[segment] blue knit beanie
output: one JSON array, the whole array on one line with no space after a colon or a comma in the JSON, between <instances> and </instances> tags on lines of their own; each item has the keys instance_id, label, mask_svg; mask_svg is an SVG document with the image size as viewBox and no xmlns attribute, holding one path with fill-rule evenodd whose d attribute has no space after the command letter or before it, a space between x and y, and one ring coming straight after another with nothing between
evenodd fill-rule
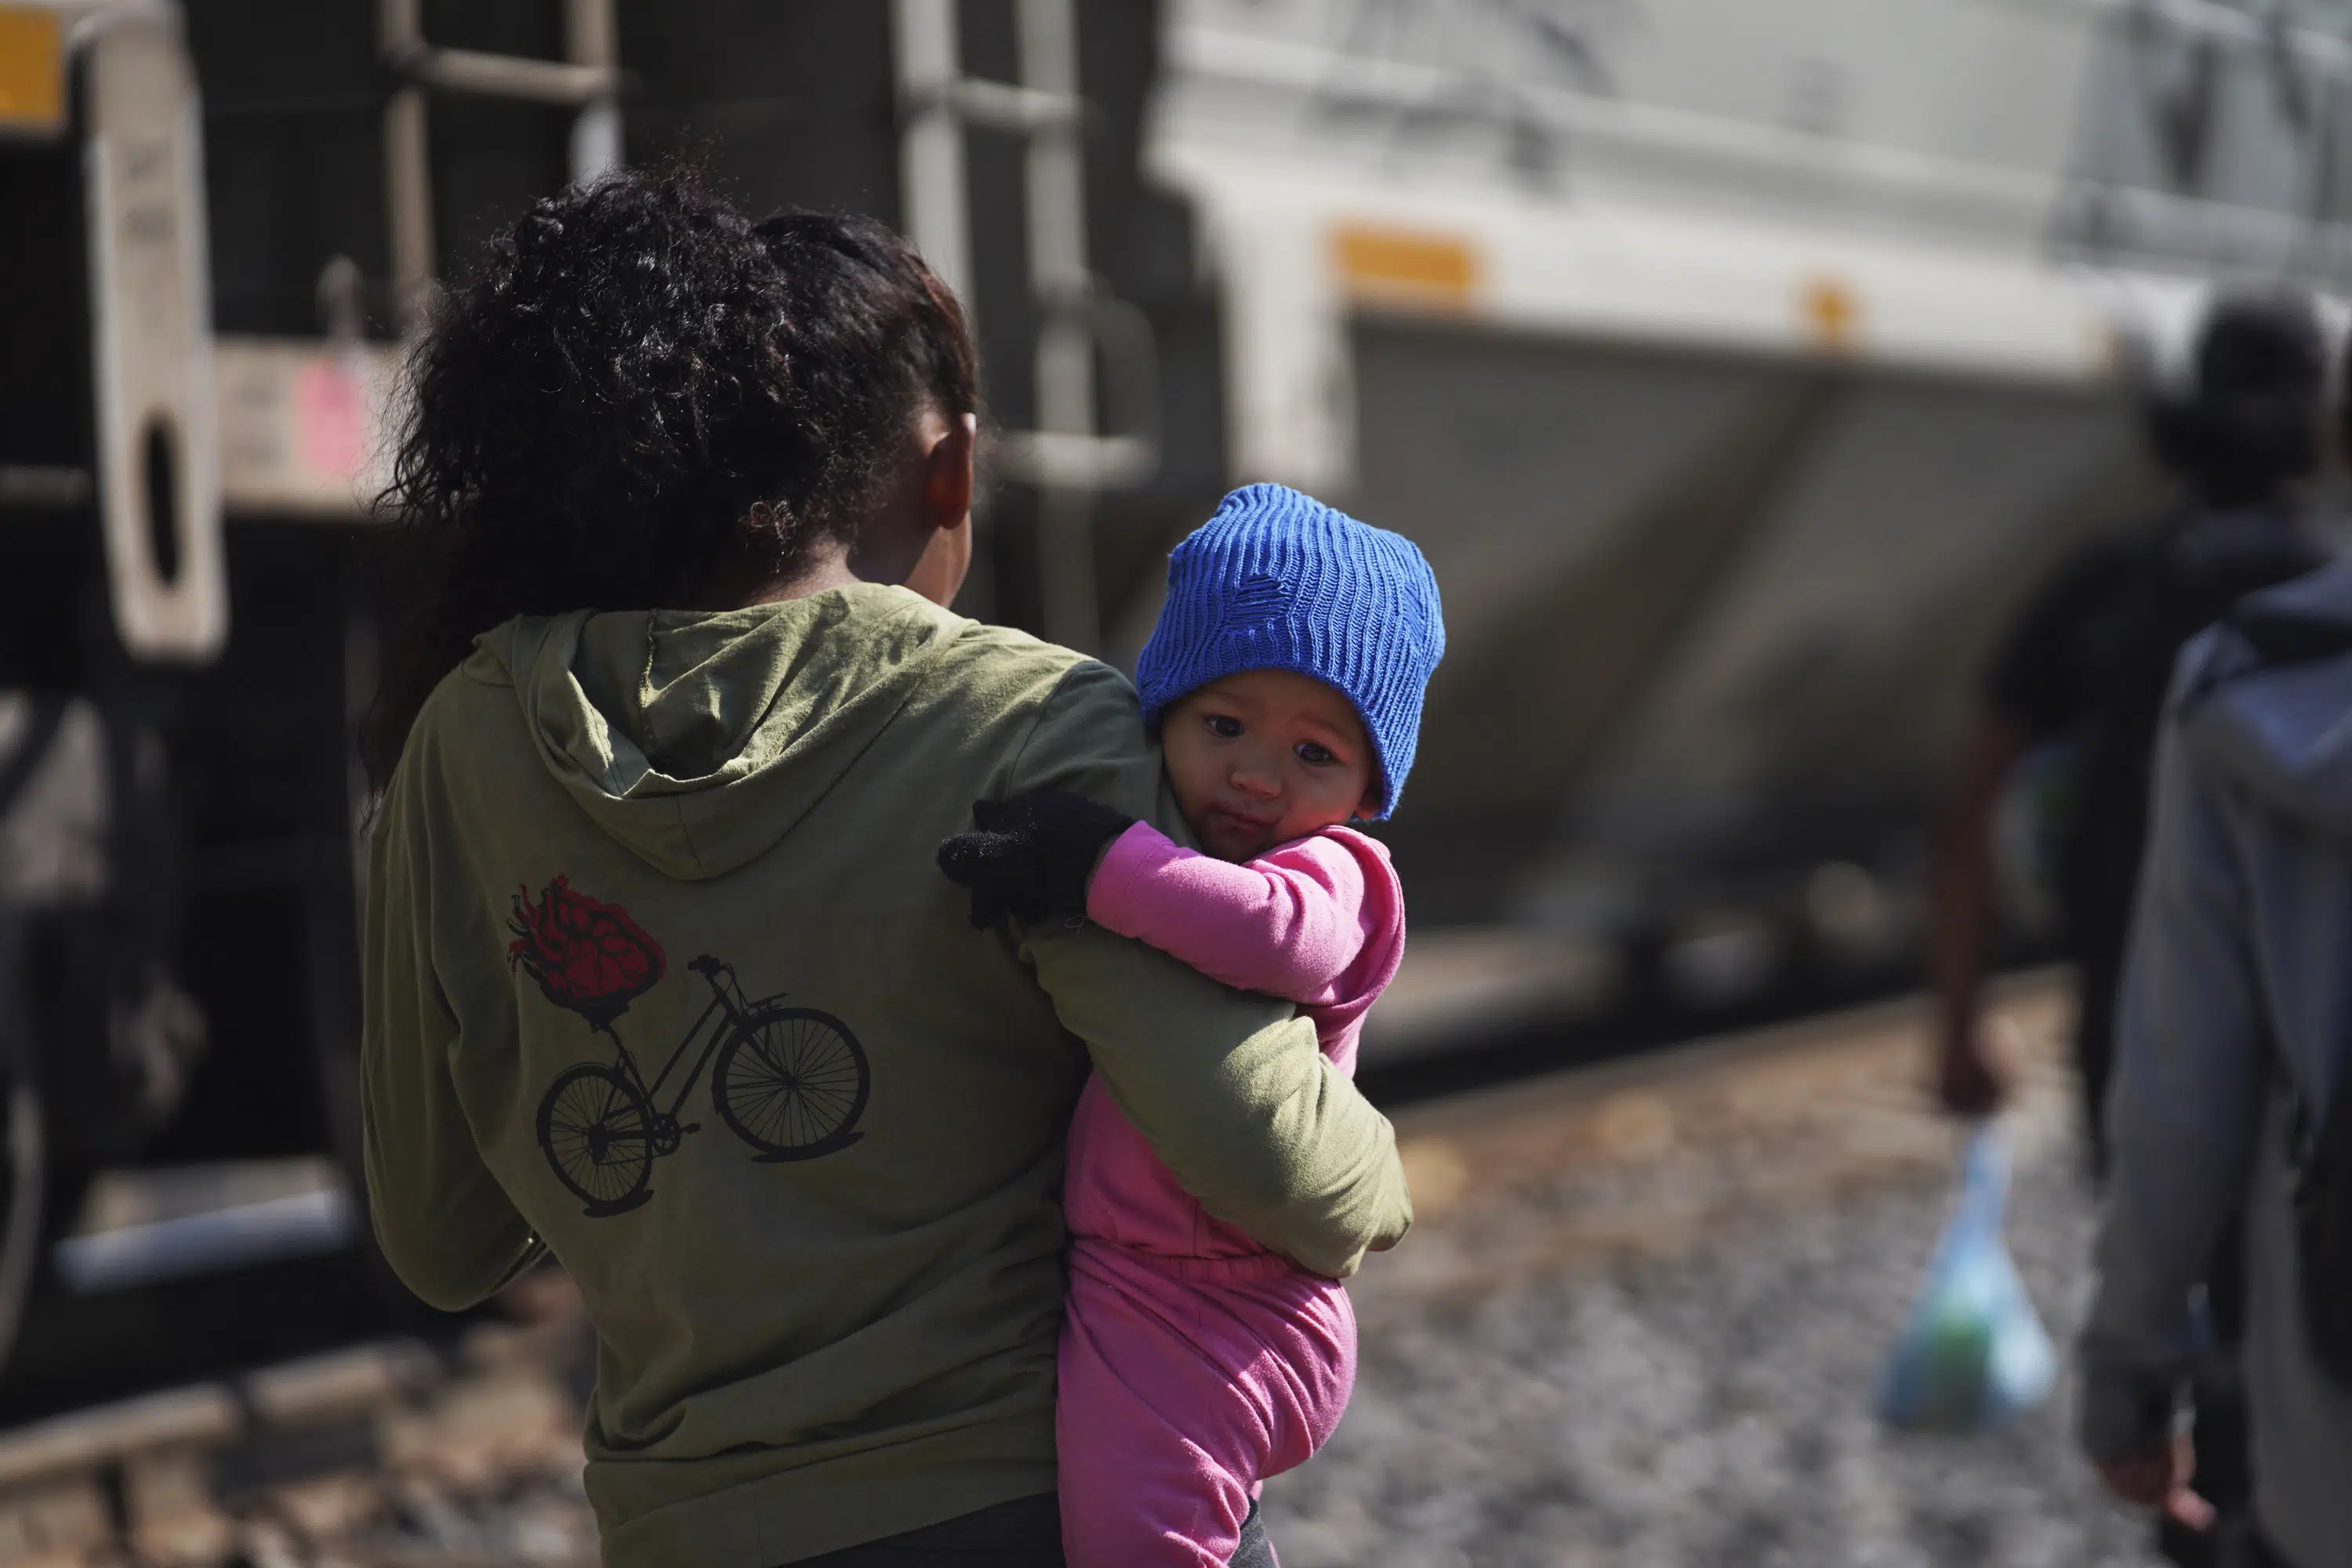
<instances>
[{"instance_id":1,"label":"blue knit beanie","mask_svg":"<svg viewBox=\"0 0 2352 1568\"><path fill-rule=\"evenodd\" d=\"M1442 608L1434 575L1415 545L1399 534L1370 526L1288 487L1258 483L1236 490L1171 554L1166 605L1138 662L1137 682L1147 723L1156 725L1166 709L1202 686L1238 672L1269 668L1292 670L1323 680L1350 699L1366 726L1377 755L1381 818L1393 811L1414 757L1424 689L1444 650Z\"/></svg>"}]
</instances>

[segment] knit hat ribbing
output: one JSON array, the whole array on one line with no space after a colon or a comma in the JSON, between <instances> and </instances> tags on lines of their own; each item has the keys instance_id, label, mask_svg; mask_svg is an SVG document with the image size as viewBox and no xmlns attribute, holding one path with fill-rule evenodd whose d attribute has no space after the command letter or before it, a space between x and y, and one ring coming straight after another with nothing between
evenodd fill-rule
<instances>
[{"instance_id":1,"label":"knit hat ribbing","mask_svg":"<svg viewBox=\"0 0 2352 1568\"><path fill-rule=\"evenodd\" d=\"M1377 756L1381 818L1392 813L1413 760L1424 689L1445 647L1441 606L1435 577L1417 548L1401 535L1368 525L1286 486L1260 483L1237 489L1171 554L1167 603L1138 663L1137 682L1147 723L1156 724L1167 708L1206 683L1251 669L1284 668L1321 679L1349 698L1364 722Z\"/></svg>"}]
</instances>

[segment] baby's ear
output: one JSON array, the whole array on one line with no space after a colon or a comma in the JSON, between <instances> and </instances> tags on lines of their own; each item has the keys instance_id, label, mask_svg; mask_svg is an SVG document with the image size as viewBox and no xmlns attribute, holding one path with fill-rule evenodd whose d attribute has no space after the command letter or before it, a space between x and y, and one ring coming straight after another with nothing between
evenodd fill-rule
<instances>
[{"instance_id":1,"label":"baby's ear","mask_svg":"<svg viewBox=\"0 0 2352 1568\"><path fill-rule=\"evenodd\" d=\"M1377 785L1368 787L1352 815L1352 820L1366 821L1378 819L1381 809L1381 801L1380 792Z\"/></svg>"}]
</instances>

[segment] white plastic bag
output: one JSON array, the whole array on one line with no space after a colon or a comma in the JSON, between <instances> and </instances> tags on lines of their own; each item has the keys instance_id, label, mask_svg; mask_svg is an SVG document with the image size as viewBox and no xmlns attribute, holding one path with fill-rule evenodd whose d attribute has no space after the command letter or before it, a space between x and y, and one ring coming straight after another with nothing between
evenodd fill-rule
<instances>
[{"instance_id":1,"label":"white plastic bag","mask_svg":"<svg viewBox=\"0 0 2352 1568\"><path fill-rule=\"evenodd\" d=\"M1962 1434L1986 1430L2042 1402L2054 1384L2058 1363L2053 1347L2024 1289L2001 1237L2010 1159L2006 1135L1990 1122L1973 1136L1965 1158L1959 1202L1928 1268L1925 1289L1889 1358L1879 1398L1881 1418L1903 1429Z\"/></svg>"}]
</instances>

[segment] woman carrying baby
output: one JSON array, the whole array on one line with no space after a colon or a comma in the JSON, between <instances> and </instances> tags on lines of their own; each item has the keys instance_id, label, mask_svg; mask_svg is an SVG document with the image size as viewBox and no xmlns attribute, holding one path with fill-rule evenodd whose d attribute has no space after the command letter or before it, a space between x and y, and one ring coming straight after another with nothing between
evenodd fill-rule
<instances>
[{"instance_id":1,"label":"woman carrying baby","mask_svg":"<svg viewBox=\"0 0 2352 1568\"><path fill-rule=\"evenodd\" d=\"M1384 847L1345 824L1388 816L1411 769L1425 687L1444 646L1434 576L1413 544L1278 485L1236 490L1171 557L1168 604L1137 668L1143 715L1160 733L1168 781L1200 853L1114 808L1066 793L1039 793L977 807L980 828L942 845L942 869L974 889L974 916L1077 917L1151 945L1229 985L1296 1002L1336 1069L1352 1073L1363 1017L1395 973L1404 946L1404 899ZM1153 1153L1099 1077L1087 1084L1073 1123L1065 1209L1072 1235L1068 1320L1061 1344L1057 1424L1065 1547L1076 1568L1216 1568L1237 1552L1264 1479L1304 1462L1332 1433L1353 1384L1356 1329L1344 1289L1214 1219Z\"/></svg>"}]
</instances>

